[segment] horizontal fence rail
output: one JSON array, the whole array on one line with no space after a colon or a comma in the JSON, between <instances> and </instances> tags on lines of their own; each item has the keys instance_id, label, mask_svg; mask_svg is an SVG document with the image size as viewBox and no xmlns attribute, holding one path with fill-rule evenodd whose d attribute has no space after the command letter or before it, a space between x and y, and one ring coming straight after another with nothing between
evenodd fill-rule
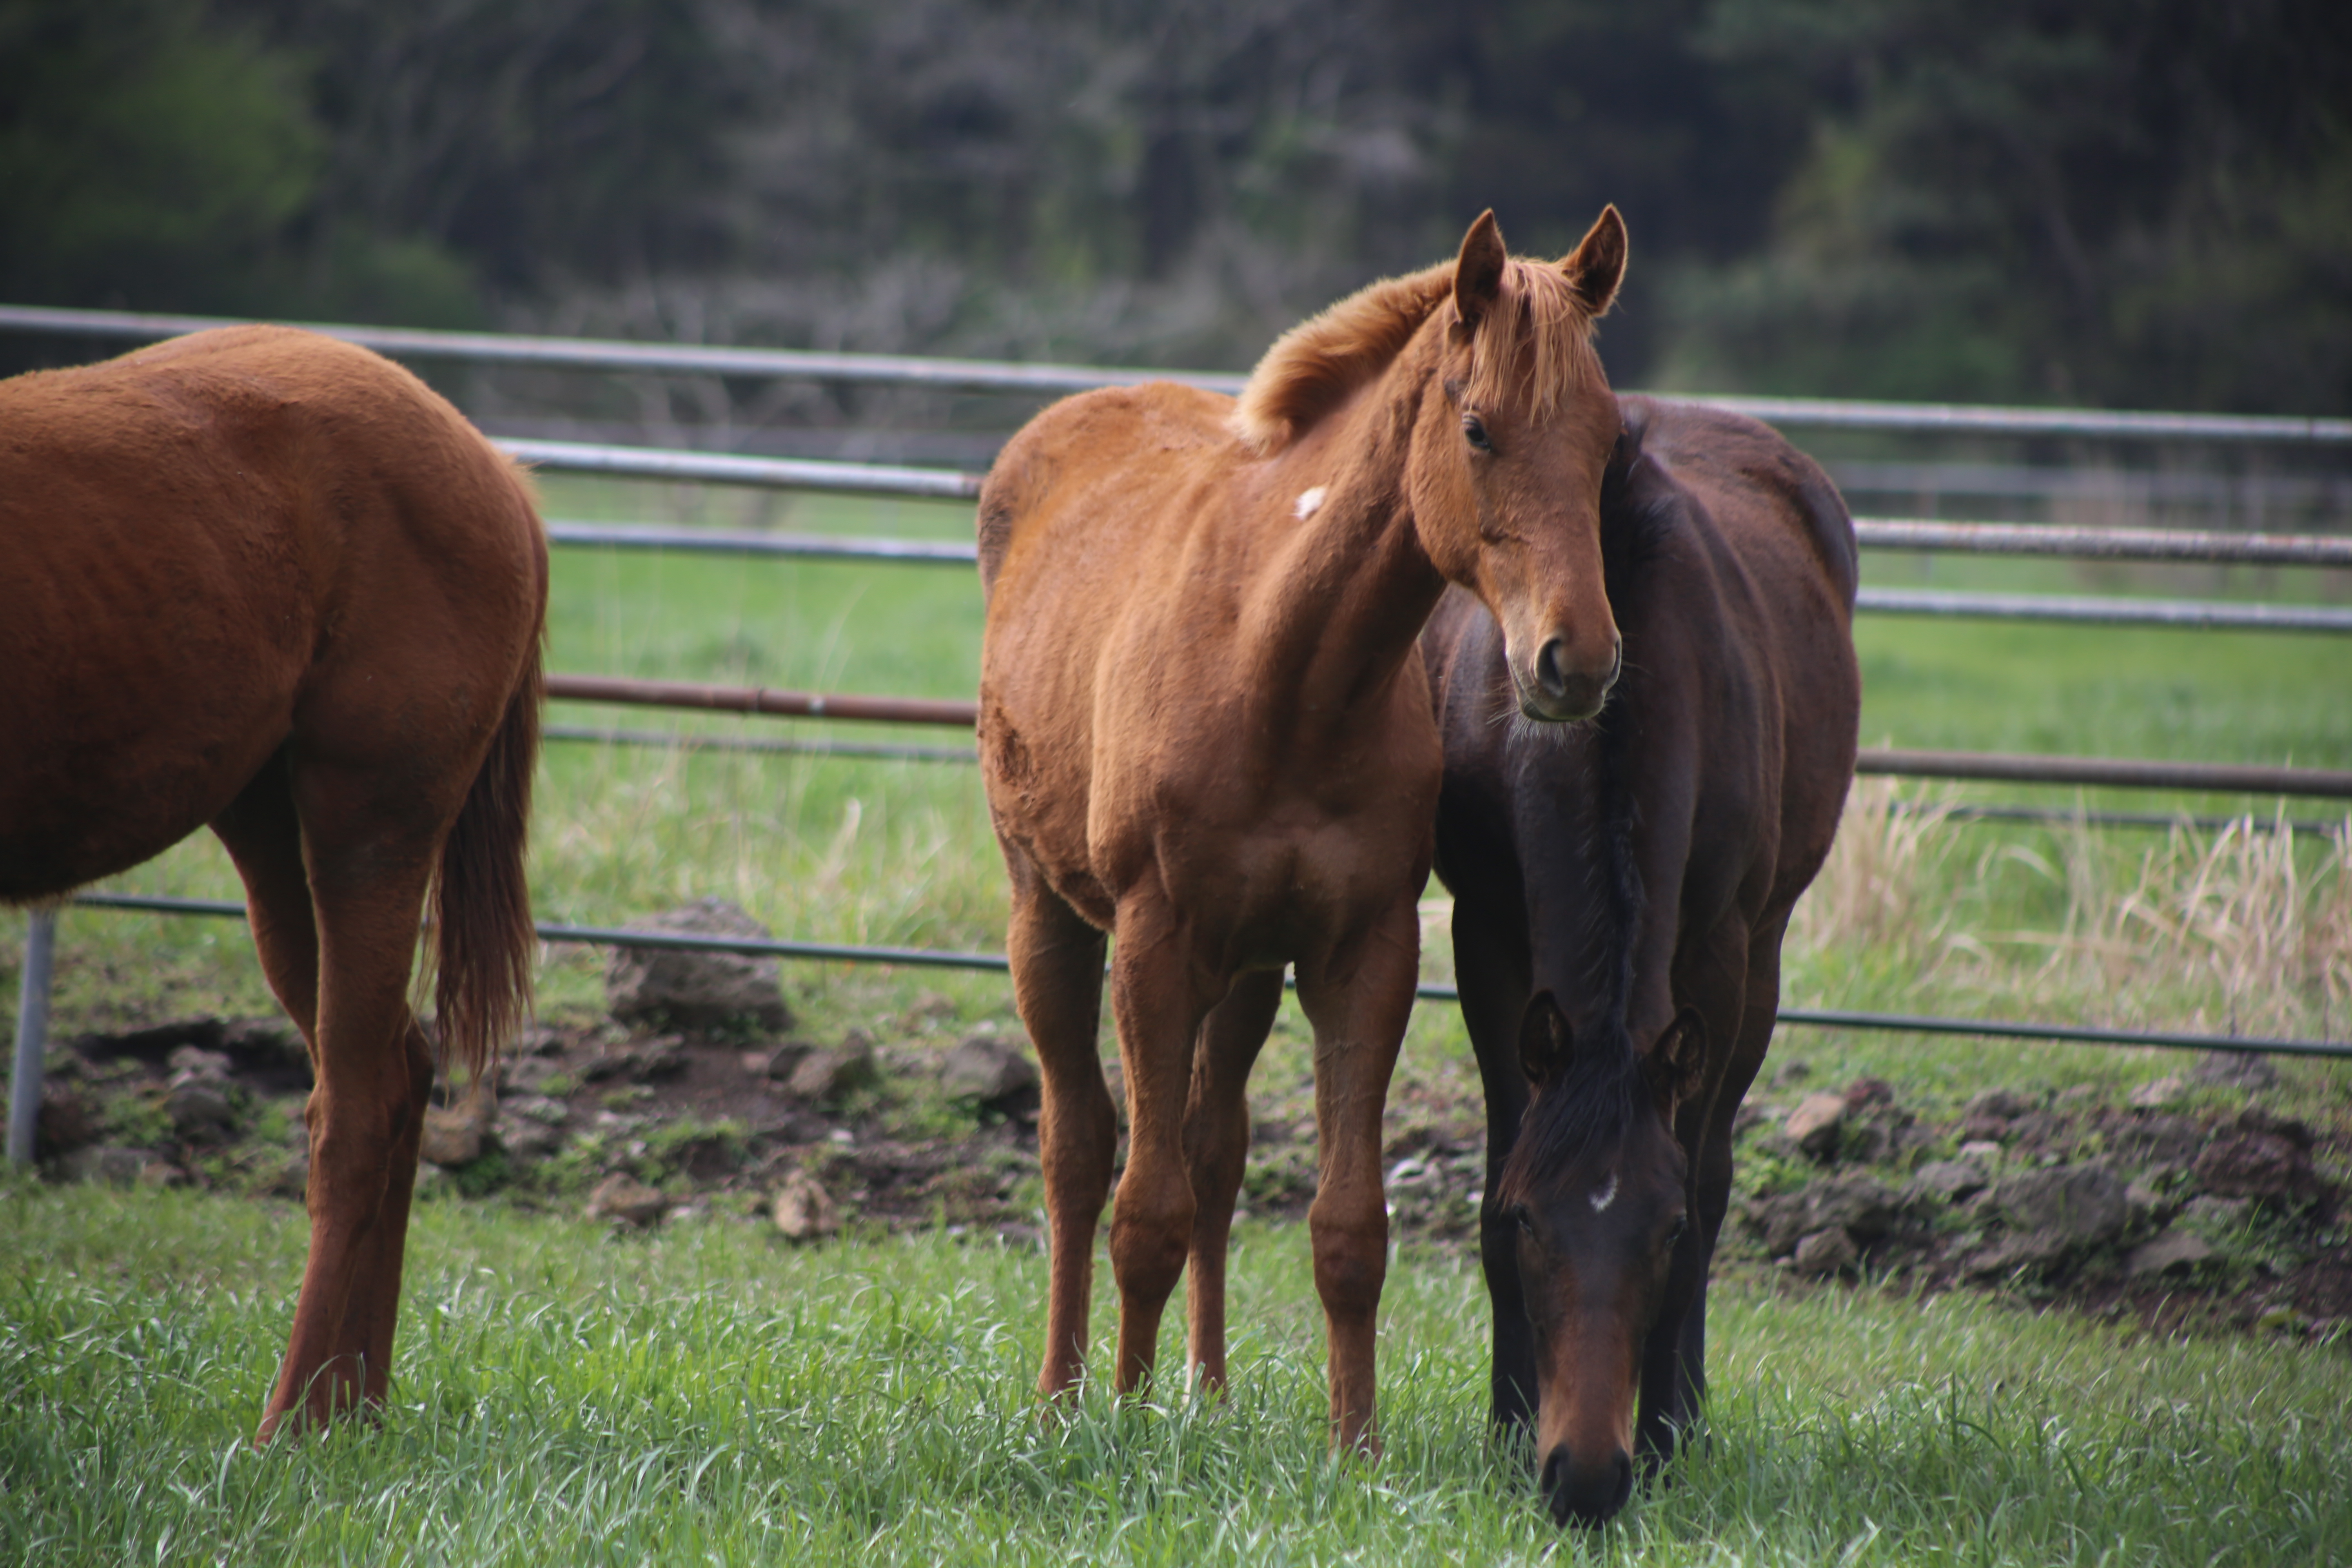
<instances>
[{"instance_id":1,"label":"horizontal fence rail","mask_svg":"<svg viewBox=\"0 0 2352 1568\"><path fill-rule=\"evenodd\" d=\"M2352 608L2281 604L2169 600L2082 595L2004 594L1946 590L1863 587L1856 593L1855 610L1870 614L2219 630L2316 633L2339 636L2352 634Z\"/></svg>"},{"instance_id":2,"label":"horizontal fence rail","mask_svg":"<svg viewBox=\"0 0 2352 1568\"><path fill-rule=\"evenodd\" d=\"M455 332L326 323L293 323L393 355L635 374L806 379L984 393L1047 395L1165 379L1232 394L1244 384L1242 374L1123 369L472 332ZM2116 411L1728 395L1676 398L1722 407L1780 426L1933 434L2305 445L2352 445L2352 419ZM0 329L146 342L235 322L232 319L0 305Z\"/></svg>"},{"instance_id":3,"label":"horizontal fence rail","mask_svg":"<svg viewBox=\"0 0 2352 1568\"><path fill-rule=\"evenodd\" d=\"M1783 1007L1777 1016L1780 1023L1804 1026L2054 1040L2067 1043L2352 1058L2352 1043L2122 1029L2095 1026ZM545 942L718 952L785 959L931 967L1000 973L1009 972L1009 961L1000 954L887 946L850 945L640 931L627 928L536 922L535 931ZM240 902L144 895L99 893L79 895L72 902L86 908L173 915L243 918L247 911ZM1423 1000L1459 1002L1458 988L1440 983L1423 983L1415 993Z\"/></svg>"},{"instance_id":4,"label":"horizontal fence rail","mask_svg":"<svg viewBox=\"0 0 2352 1568\"><path fill-rule=\"evenodd\" d=\"M2352 770L2323 770L2153 761L1867 748L1859 752L1856 773L2222 794L2254 794L2352 799ZM558 674L547 677L547 694L551 700L793 717L870 721L973 728L978 706L971 701L810 692L764 688Z\"/></svg>"},{"instance_id":5,"label":"horizontal fence rail","mask_svg":"<svg viewBox=\"0 0 2352 1568\"><path fill-rule=\"evenodd\" d=\"M2118 561L2352 568L2352 536L2265 534L1860 518L1854 521L1857 543L1866 549ZM551 519L547 525L550 541L563 545L751 555L835 557L847 560L970 565L978 558L973 542L719 530L688 525L620 524ZM894 492L878 484L860 489L860 493L937 494L934 490ZM860 466L836 463L831 468L848 469Z\"/></svg>"}]
</instances>

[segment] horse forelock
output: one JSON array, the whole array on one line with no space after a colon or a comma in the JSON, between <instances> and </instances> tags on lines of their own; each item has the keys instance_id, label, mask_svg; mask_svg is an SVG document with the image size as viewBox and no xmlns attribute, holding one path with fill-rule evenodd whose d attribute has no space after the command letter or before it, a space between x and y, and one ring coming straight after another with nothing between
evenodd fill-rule
<instances>
[{"instance_id":1,"label":"horse forelock","mask_svg":"<svg viewBox=\"0 0 2352 1568\"><path fill-rule=\"evenodd\" d=\"M1591 1151L1621 1144L1635 1122L1643 1085L1640 1061L1621 1027L1619 1040L1594 1042L1594 1048L1580 1050L1561 1077L1543 1086L1531 1100L1496 1188L1496 1198L1503 1205L1531 1200L1549 1179Z\"/></svg>"},{"instance_id":2,"label":"horse forelock","mask_svg":"<svg viewBox=\"0 0 2352 1568\"><path fill-rule=\"evenodd\" d=\"M1454 263L1448 262L1419 272L1374 283L1286 331L1260 360L1231 416L1234 434L1259 457L1285 449L1352 392L1385 373L1433 314L1451 321ZM1567 275L1554 264L1514 258L1506 265L1501 299L1480 322L1473 341L1473 368L1466 393L1473 403L1493 407L1524 397L1534 418L1548 417L1572 395L1607 387L1591 340L1593 321Z\"/></svg>"},{"instance_id":3,"label":"horse forelock","mask_svg":"<svg viewBox=\"0 0 2352 1568\"><path fill-rule=\"evenodd\" d=\"M1506 264L1501 301L1480 321L1474 340L1472 374L1465 394L1472 406L1493 408L1524 399L1529 418L1547 420L1573 396L1607 392L1607 382L1592 342L1594 321L1569 276L1555 264L1515 258Z\"/></svg>"}]
</instances>

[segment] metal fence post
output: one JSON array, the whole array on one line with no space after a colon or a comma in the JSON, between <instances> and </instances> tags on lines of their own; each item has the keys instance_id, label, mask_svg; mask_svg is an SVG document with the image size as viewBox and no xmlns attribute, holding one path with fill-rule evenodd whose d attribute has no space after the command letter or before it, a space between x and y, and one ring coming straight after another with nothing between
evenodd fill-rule
<instances>
[{"instance_id":1,"label":"metal fence post","mask_svg":"<svg viewBox=\"0 0 2352 1568\"><path fill-rule=\"evenodd\" d=\"M5 1155L11 1163L30 1164L34 1159L39 1111L43 1096L44 1062L49 1011L56 910L42 908L30 912L21 983Z\"/></svg>"}]
</instances>

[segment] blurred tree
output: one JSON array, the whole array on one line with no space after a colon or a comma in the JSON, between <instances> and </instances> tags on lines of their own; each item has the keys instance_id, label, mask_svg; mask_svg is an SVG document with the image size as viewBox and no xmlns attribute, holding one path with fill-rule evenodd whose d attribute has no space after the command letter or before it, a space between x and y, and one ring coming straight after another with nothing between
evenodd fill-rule
<instances>
[{"instance_id":1,"label":"blurred tree","mask_svg":"<svg viewBox=\"0 0 2352 1568\"><path fill-rule=\"evenodd\" d=\"M2352 9L2335 0L1720 0L1703 38L1726 65L1802 81L1814 102L1809 153L1777 193L1772 239L1759 256L1724 269L1687 268L1677 279L1676 379L1853 395L2010 398L2334 412L2352 405Z\"/></svg>"},{"instance_id":2,"label":"blurred tree","mask_svg":"<svg viewBox=\"0 0 2352 1568\"><path fill-rule=\"evenodd\" d=\"M273 261L281 228L310 196L324 153L323 138L307 112L297 67L248 33L206 27L202 0L11 0L0 8L0 296L79 304L131 304L150 308L227 308L255 268Z\"/></svg>"}]
</instances>

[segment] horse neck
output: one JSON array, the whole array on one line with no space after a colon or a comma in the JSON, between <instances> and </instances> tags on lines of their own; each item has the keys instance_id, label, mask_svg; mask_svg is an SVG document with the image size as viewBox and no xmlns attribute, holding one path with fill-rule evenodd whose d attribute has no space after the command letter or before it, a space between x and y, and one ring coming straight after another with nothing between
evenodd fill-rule
<instances>
[{"instance_id":1,"label":"horse neck","mask_svg":"<svg viewBox=\"0 0 2352 1568\"><path fill-rule=\"evenodd\" d=\"M1409 660L1417 668L1416 641L1446 584L1422 544L1408 495L1407 473L1423 378L1408 370L1410 350L1391 371L1328 418L1325 429L1310 434L1281 467L1284 480L1267 504L1290 509L1300 493L1320 484L1327 498L1307 519L1292 521L1273 576L1249 605L1258 691L1291 694L1299 708L1295 720L1311 730L1346 724L1382 702Z\"/></svg>"}]
</instances>

